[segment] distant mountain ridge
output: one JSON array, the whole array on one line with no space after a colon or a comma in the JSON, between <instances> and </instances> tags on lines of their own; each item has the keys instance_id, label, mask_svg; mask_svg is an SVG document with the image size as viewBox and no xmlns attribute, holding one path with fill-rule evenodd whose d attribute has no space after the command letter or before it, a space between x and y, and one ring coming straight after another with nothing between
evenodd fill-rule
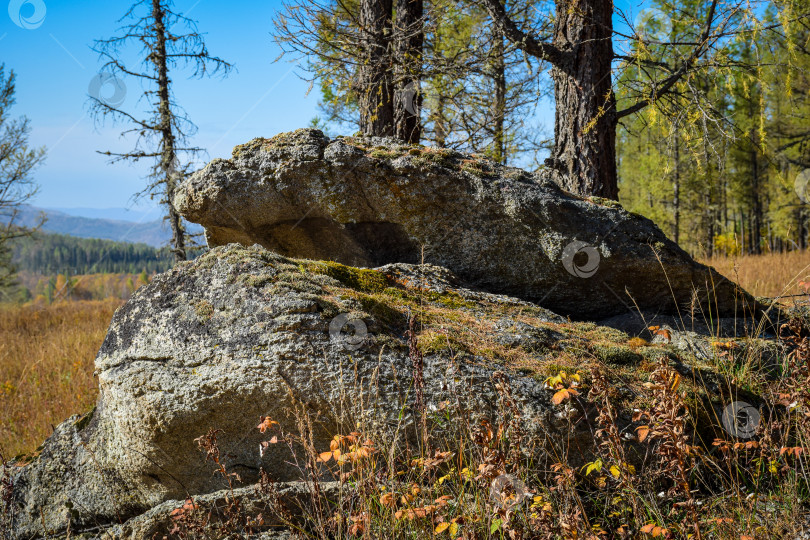
<instances>
[{"instance_id":1,"label":"distant mountain ridge","mask_svg":"<svg viewBox=\"0 0 810 540\"><path fill-rule=\"evenodd\" d=\"M109 219L119 221L125 221L141 223L151 221L159 220L162 215L160 207L143 207L135 208L113 207L98 208L80 207L62 207L48 206L43 208L47 211L57 211L72 216L99 219Z\"/></svg>"},{"instance_id":2,"label":"distant mountain ridge","mask_svg":"<svg viewBox=\"0 0 810 540\"><path fill-rule=\"evenodd\" d=\"M21 209L17 224L25 226L35 226L39 221L40 215L44 213L47 219L41 230L45 232L64 234L84 238L93 238L134 243L143 243L153 247L162 247L168 244L171 238L171 233L161 218L141 222L95 217L86 217L69 214L63 211L24 205ZM199 225L187 223L188 231L194 233L203 231ZM99 215L114 212L120 209L96 209ZM75 209L88 212L95 209ZM138 213L145 218L148 213Z\"/></svg>"}]
</instances>

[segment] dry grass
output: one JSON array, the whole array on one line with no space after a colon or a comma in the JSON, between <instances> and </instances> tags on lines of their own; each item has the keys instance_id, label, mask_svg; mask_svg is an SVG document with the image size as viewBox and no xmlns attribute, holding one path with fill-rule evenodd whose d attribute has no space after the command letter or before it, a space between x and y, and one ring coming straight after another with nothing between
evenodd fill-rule
<instances>
[{"instance_id":1,"label":"dry grass","mask_svg":"<svg viewBox=\"0 0 810 540\"><path fill-rule=\"evenodd\" d=\"M115 309L122 303L119 299L118 300L63 302L44 307L28 306L0 306L0 450L7 457L34 450L51 432L53 427L73 414L83 412L92 407L97 395L97 385L93 375L93 363Z\"/></svg>"},{"instance_id":2,"label":"dry grass","mask_svg":"<svg viewBox=\"0 0 810 540\"><path fill-rule=\"evenodd\" d=\"M737 282L745 289L756 296L773 297L798 294L805 292L799 285L799 281L810 281L810 250L802 252L775 253L756 256L720 257L700 261L716 268L723 275Z\"/></svg>"}]
</instances>

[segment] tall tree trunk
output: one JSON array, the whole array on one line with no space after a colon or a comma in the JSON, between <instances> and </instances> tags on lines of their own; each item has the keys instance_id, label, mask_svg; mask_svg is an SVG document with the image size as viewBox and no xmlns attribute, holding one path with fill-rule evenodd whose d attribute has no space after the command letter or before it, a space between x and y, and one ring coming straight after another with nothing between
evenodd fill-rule
<instances>
[{"instance_id":1,"label":"tall tree trunk","mask_svg":"<svg viewBox=\"0 0 810 540\"><path fill-rule=\"evenodd\" d=\"M751 232L753 239L753 254L761 254L761 247L760 242L763 218L763 211L760 191L759 172L759 164L757 148L754 143L754 139L755 135L752 129L752 146L750 154L750 162L752 178L752 190L753 206L752 210L753 218L752 230Z\"/></svg>"},{"instance_id":2,"label":"tall tree trunk","mask_svg":"<svg viewBox=\"0 0 810 540\"><path fill-rule=\"evenodd\" d=\"M558 0L556 4L556 17L553 44L564 53L552 71L555 89L555 146L547 164L558 172L558 181L570 192L584 196L592 195L613 199L618 199L616 155L616 128L617 124L615 98L612 87L611 65L613 58L612 32L613 0Z\"/></svg>"},{"instance_id":3,"label":"tall tree trunk","mask_svg":"<svg viewBox=\"0 0 810 540\"><path fill-rule=\"evenodd\" d=\"M706 240L705 256L710 259L714 253L715 219L715 213L712 208L711 193L707 192L704 197L705 212L704 216L706 221L705 229L706 235Z\"/></svg>"},{"instance_id":4,"label":"tall tree trunk","mask_svg":"<svg viewBox=\"0 0 810 540\"><path fill-rule=\"evenodd\" d=\"M392 0L360 0L360 24L362 28L364 53L363 64L359 69L358 86L361 130L366 136L394 136L393 78L391 71L390 52L392 7Z\"/></svg>"},{"instance_id":5,"label":"tall tree trunk","mask_svg":"<svg viewBox=\"0 0 810 540\"><path fill-rule=\"evenodd\" d=\"M418 144L421 138L421 116L422 96L420 88L424 39L423 0L397 0L396 8L395 41L398 77L394 113L395 137L412 144Z\"/></svg>"},{"instance_id":6,"label":"tall tree trunk","mask_svg":"<svg viewBox=\"0 0 810 540\"><path fill-rule=\"evenodd\" d=\"M185 231L183 227L181 217L174 207L173 200L178 181L178 167L176 151L176 142L172 123L173 115L171 110L167 52L166 47L167 33L165 25L165 11L161 0L152 0L152 16L154 20L156 39L156 51L150 58L157 68L158 78L157 82L158 88L157 92L159 103L160 132L162 148L162 153L160 165L160 173L164 179L166 203L168 214L168 218L172 234L172 249L176 262L185 261L187 257L185 242Z\"/></svg>"},{"instance_id":7,"label":"tall tree trunk","mask_svg":"<svg viewBox=\"0 0 810 540\"><path fill-rule=\"evenodd\" d=\"M506 94L507 90L504 35L500 27L495 27L493 38L494 42L491 52L491 76L493 80L494 92L492 108L493 112L493 147L492 158L499 163L507 164L505 127L506 105ZM501 0L504 5L506 0Z\"/></svg>"},{"instance_id":8,"label":"tall tree trunk","mask_svg":"<svg viewBox=\"0 0 810 540\"><path fill-rule=\"evenodd\" d=\"M435 110L430 114L434 125L434 133L435 143L437 147L442 148L446 147L446 141L448 133L446 120L444 116L447 97L442 93L439 94L436 98Z\"/></svg>"},{"instance_id":9,"label":"tall tree trunk","mask_svg":"<svg viewBox=\"0 0 810 540\"><path fill-rule=\"evenodd\" d=\"M673 188L673 208L674 214L673 235L673 239L676 244L679 244L680 226L680 186L681 182L680 173L680 142L679 131L676 127L674 154L675 166Z\"/></svg>"}]
</instances>

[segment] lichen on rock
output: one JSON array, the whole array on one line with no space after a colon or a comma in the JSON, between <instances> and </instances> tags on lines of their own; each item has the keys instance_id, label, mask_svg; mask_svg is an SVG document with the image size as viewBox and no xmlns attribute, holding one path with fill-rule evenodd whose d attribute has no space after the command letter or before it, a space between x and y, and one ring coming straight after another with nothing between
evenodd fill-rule
<instances>
[{"instance_id":1,"label":"lichen on rock","mask_svg":"<svg viewBox=\"0 0 810 540\"><path fill-rule=\"evenodd\" d=\"M187 220L204 225L210 247L235 242L250 245L256 243L286 256L331 261L351 266L370 267L396 263L425 263L447 268L472 287L536 302L561 314L589 321L638 310L673 315L691 305L698 318L759 316L766 308L730 281L697 262L664 235L650 220L624 210L617 202L598 198L585 199L564 192L546 177L452 150L406 145L393 139L354 137L330 138L311 128L255 140L236 148L230 161L215 160L189 178L179 188L174 203Z\"/></svg>"},{"instance_id":2,"label":"lichen on rock","mask_svg":"<svg viewBox=\"0 0 810 540\"><path fill-rule=\"evenodd\" d=\"M430 265L393 264L373 269L285 257L258 246L229 245L214 249L155 278L117 311L96 360L100 395L93 411L60 424L35 457L18 461L12 469L11 514L15 539L106 529L138 530L160 517L148 512L167 501L218 493L229 488L221 476L213 475L195 441L210 429L218 429L223 465L246 485L256 481L262 468L280 483L301 479L285 444L259 452L262 435L255 427L267 415L290 433L300 425L292 411L297 410L312 422L313 444L327 449L335 432L358 423L383 438L416 436L412 364L407 335L409 317L417 321L415 341L424 359L424 396L430 408L452 399L462 401L472 421L495 414L499 395L492 382L496 372L510 382L526 433L567 438L584 443L593 438L585 423L569 423L576 409L561 413L544 381L562 371L587 373L592 365L607 364L627 381L643 382L649 371L643 366L656 355L678 359L685 375L700 372L701 380L717 380L718 393L728 386L701 366L701 360L670 345L643 341L631 344L628 333L590 323L574 322L526 300L468 288L448 269ZM620 392L620 399L633 406L636 396ZM120 522L139 516L127 529Z\"/></svg>"}]
</instances>

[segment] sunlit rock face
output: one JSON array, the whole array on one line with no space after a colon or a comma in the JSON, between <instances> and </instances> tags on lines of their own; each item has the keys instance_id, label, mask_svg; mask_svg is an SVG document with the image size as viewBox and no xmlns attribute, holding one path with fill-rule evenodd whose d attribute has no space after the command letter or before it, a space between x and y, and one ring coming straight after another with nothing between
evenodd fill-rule
<instances>
[{"instance_id":1,"label":"sunlit rock face","mask_svg":"<svg viewBox=\"0 0 810 540\"><path fill-rule=\"evenodd\" d=\"M749 315L760 307L739 287L694 260L646 218L627 212L614 202L570 195L539 175L504 166L478 156L447 150L404 145L391 139L337 137L331 141L319 131L308 129L255 140L235 148L231 160L215 160L181 185L174 202L186 219L204 226L210 247L235 242L245 245L258 244L286 256L335 261L354 266L372 267L390 263L428 263L448 268L472 287L525 299L574 318L596 320L638 310L654 313L703 312L704 318Z\"/></svg>"}]
</instances>

